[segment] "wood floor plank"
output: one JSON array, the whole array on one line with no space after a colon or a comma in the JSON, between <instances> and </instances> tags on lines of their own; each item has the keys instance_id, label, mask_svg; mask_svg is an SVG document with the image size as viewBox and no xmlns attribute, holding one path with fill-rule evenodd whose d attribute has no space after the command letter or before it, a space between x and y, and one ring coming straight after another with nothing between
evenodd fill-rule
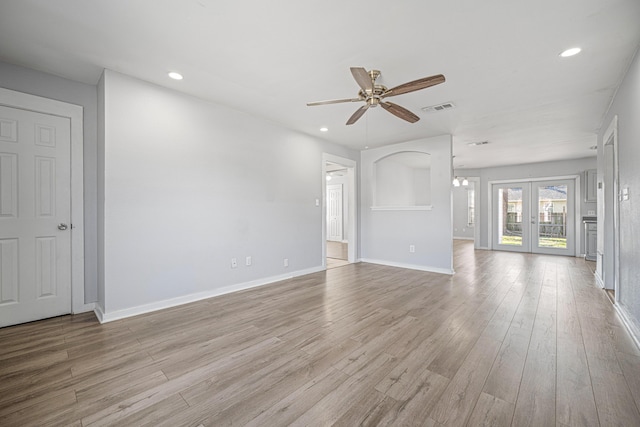
<instances>
[{"instance_id":1,"label":"wood floor plank","mask_svg":"<svg viewBox=\"0 0 640 427\"><path fill-rule=\"evenodd\" d=\"M580 258L474 250L472 242L454 241L455 276L363 263L359 263L101 325L92 314L66 316L0 329L0 426L155 425L159 426L282 425L379 425L384 426L501 425L640 425L640 353L611 304L594 280L592 266Z\"/></svg>"},{"instance_id":2,"label":"wood floor plank","mask_svg":"<svg viewBox=\"0 0 640 427\"><path fill-rule=\"evenodd\" d=\"M247 422L246 426L258 427L269 425L288 425L301 416L318 402L342 383L346 381L347 375L335 369L329 368L322 373L280 400L269 408Z\"/></svg>"},{"instance_id":3,"label":"wood floor plank","mask_svg":"<svg viewBox=\"0 0 640 427\"><path fill-rule=\"evenodd\" d=\"M431 412L430 417L440 423L447 425L464 425L471 413L480 395L486 379L493 364L495 358L500 348L501 342L488 337L483 337L478 340L453 378L441 396L437 404Z\"/></svg>"},{"instance_id":4,"label":"wood floor plank","mask_svg":"<svg viewBox=\"0 0 640 427\"><path fill-rule=\"evenodd\" d=\"M543 285L540 300L525 364L515 409L513 423L517 425L556 425L556 371L557 367L556 352L556 287Z\"/></svg>"},{"instance_id":5,"label":"wood floor plank","mask_svg":"<svg viewBox=\"0 0 640 427\"><path fill-rule=\"evenodd\" d=\"M468 426L481 427L497 427L510 426L514 410L514 404L507 402L483 392L480 396L467 423Z\"/></svg>"},{"instance_id":6,"label":"wood floor plank","mask_svg":"<svg viewBox=\"0 0 640 427\"><path fill-rule=\"evenodd\" d=\"M599 426L598 417L583 339L569 272L565 269L560 269L561 275L559 282L568 284L569 286L558 287L557 298L557 388L556 417L557 423L568 426Z\"/></svg>"}]
</instances>

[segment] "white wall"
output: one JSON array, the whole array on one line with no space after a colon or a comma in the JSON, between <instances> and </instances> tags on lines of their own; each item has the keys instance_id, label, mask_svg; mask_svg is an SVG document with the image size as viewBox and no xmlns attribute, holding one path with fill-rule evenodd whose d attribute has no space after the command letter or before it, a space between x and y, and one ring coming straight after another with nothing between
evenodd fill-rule
<instances>
[{"instance_id":1,"label":"white wall","mask_svg":"<svg viewBox=\"0 0 640 427\"><path fill-rule=\"evenodd\" d=\"M104 74L104 139L103 143L104 179L104 299L101 303L106 317L117 317L119 310L131 314L146 307L156 308L167 300L177 301L189 295L206 295L243 285L319 269L322 265L322 208L314 202L321 197L325 179L322 173L322 153L326 152L357 160L358 153L283 128L261 119L150 84L107 70ZM230 263L232 256L238 259L238 267L232 270ZM253 266L244 266L246 256L251 256ZM283 258L289 258L289 268L283 266Z\"/></svg>"},{"instance_id":2,"label":"white wall","mask_svg":"<svg viewBox=\"0 0 640 427\"><path fill-rule=\"evenodd\" d=\"M84 195L84 264L85 303L94 302L97 298L97 179L96 167L97 157L97 91L95 86L76 82L34 70L0 62L0 87L82 106L83 110L83 129Z\"/></svg>"},{"instance_id":3,"label":"white wall","mask_svg":"<svg viewBox=\"0 0 640 427\"><path fill-rule=\"evenodd\" d=\"M640 171L638 166L640 161L640 58L637 53L617 92L613 102L603 122L598 141L598 179L602 182L603 161L603 137L614 116L618 115L618 144L619 172L618 176L620 189L628 188L630 195L629 200L620 202L619 219L620 252L619 257L619 288L616 295L619 307L635 331L636 337L640 339L640 265L639 261L640 253Z\"/></svg>"},{"instance_id":4,"label":"white wall","mask_svg":"<svg viewBox=\"0 0 640 427\"><path fill-rule=\"evenodd\" d=\"M452 177L451 160L451 135L419 140L367 150L361 153L361 255L363 260L420 269L449 273L453 271L452 258L452 220L451 181ZM372 210L374 189L374 162L390 154L403 151L419 151L431 154L431 198L432 210ZM415 253L409 253L409 245L415 245Z\"/></svg>"},{"instance_id":5,"label":"white wall","mask_svg":"<svg viewBox=\"0 0 640 427\"><path fill-rule=\"evenodd\" d=\"M469 190L474 189L475 185L474 182L470 181L468 186L452 187L453 209L453 234L454 238L473 239L474 237L474 227L468 225L468 194Z\"/></svg>"},{"instance_id":6,"label":"white wall","mask_svg":"<svg viewBox=\"0 0 640 427\"><path fill-rule=\"evenodd\" d=\"M488 183L492 181L507 180L536 179L561 176L580 175L581 179L580 197L581 203L576 209L576 214L580 217L587 215L587 210L596 210L596 203L590 203L584 202L586 189L584 172L589 169L595 169L597 164L595 156L581 159L527 164L481 169L456 169L455 174L461 176L480 176L480 184L476 189L480 194L480 205L475 207L479 210L478 226L480 227L480 236L479 248L489 248L488 223L489 214L488 197ZM581 241L580 253L584 253L584 236ZM585 231L581 228L577 231L583 236Z\"/></svg>"}]
</instances>

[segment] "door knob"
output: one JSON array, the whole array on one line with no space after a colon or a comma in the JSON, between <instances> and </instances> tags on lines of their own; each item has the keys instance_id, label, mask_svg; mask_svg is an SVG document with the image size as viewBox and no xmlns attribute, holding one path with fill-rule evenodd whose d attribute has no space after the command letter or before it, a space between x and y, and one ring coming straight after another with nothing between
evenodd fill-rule
<instances>
[{"instance_id":1,"label":"door knob","mask_svg":"<svg viewBox=\"0 0 640 427\"><path fill-rule=\"evenodd\" d=\"M64 223L61 223L56 227L60 230L67 230L68 226L68 225Z\"/></svg>"}]
</instances>

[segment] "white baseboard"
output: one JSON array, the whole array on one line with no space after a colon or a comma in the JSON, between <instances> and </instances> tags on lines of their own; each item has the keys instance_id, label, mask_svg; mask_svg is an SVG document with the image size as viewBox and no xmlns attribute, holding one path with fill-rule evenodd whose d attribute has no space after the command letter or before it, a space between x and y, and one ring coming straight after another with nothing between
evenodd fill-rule
<instances>
[{"instance_id":1,"label":"white baseboard","mask_svg":"<svg viewBox=\"0 0 640 427\"><path fill-rule=\"evenodd\" d=\"M134 316L177 306L230 293L253 288L296 277L314 273L324 271L324 267L320 266L296 271L281 275L264 278L201 292L187 295L128 308L105 313L102 307L97 303L94 311L100 323L105 323Z\"/></svg>"},{"instance_id":2,"label":"white baseboard","mask_svg":"<svg viewBox=\"0 0 640 427\"><path fill-rule=\"evenodd\" d=\"M96 303L95 304L94 312L98 320L101 324L105 322L104 319L104 311L100 304Z\"/></svg>"},{"instance_id":3,"label":"white baseboard","mask_svg":"<svg viewBox=\"0 0 640 427\"><path fill-rule=\"evenodd\" d=\"M640 349L640 328L632 321L631 317L628 313L625 308L618 303L615 303L614 307L619 315L623 323L630 334L637 347Z\"/></svg>"},{"instance_id":4,"label":"white baseboard","mask_svg":"<svg viewBox=\"0 0 640 427\"><path fill-rule=\"evenodd\" d=\"M603 279L600 276L597 271L594 274L596 281L600 287L604 289L605 287Z\"/></svg>"},{"instance_id":5,"label":"white baseboard","mask_svg":"<svg viewBox=\"0 0 640 427\"><path fill-rule=\"evenodd\" d=\"M458 237L454 236L453 239L456 240L462 240L473 241L476 240L472 237Z\"/></svg>"},{"instance_id":6,"label":"white baseboard","mask_svg":"<svg viewBox=\"0 0 640 427\"><path fill-rule=\"evenodd\" d=\"M475 249L480 250L491 250L491 248L487 247L482 247L480 246Z\"/></svg>"},{"instance_id":7,"label":"white baseboard","mask_svg":"<svg viewBox=\"0 0 640 427\"><path fill-rule=\"evenodd\" d=\"M430 272L438 273L442 274L453 275L454 271L451 269L446 269L434 267L417 265L404 263L393 262L391 261L362 258L361 261L367 263L376 264L409 269Z\"/></svg>"}]
</instances>

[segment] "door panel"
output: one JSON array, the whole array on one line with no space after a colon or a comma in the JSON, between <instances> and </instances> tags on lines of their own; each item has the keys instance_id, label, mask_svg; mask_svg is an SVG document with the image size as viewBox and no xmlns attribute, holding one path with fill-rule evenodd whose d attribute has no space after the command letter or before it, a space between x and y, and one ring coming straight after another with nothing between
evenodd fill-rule
<instances>
[{"instance_id":1,"label":"door panel","mask_svg":"<svg viewBox=\"0 0 640 427\"><path fill-rule=\"evenodd\" d=\"M327 198L328 202L327 207L327 223L328 225L327 240L336 241L343 241L343 206L342 184L327 185Z\"/></svg>"},{"instance_id":2,"label":"door panel","mask_svg":"<svg viewBox=\"0 0 640 427\"><path fill-rule=\"evenodd\" d=\"M0 327L69 313L71 309L71 286L70 175L70 120L66 118L0 106ZM64 231L58 228L58 224L68 224Z\"/></svg>"},{"instance_id":3,"label":"door panel","mask_svg":"<svg viewBox=\"0 0 640 427\"><path fill-rule=\"evenodd\" d=\"M532 206L535 210L535 234L532 241L534 245L531 252L575 256L575 241L574 224L575 212L574 181L566 181L556 181L536 182L532 183L534 190Z\"/></svg>"},{"instance_id":4,"label":"door panel","mask_svg":"<svg viewBox=\"0 0 640 427\"><path fill-rule=\"evenodd\" d=\"M501 184L493 186L493 199L494 201L493 212L495 236L494 235L495 249L523 252L530 252L529 235L530 237L528 216L529 208L529 197L530 185L527 183L515 183L513 184Z\"/></svg>"},{"instance_id":5,"label":"door panel","mask_svg":"<svg viewBox=\"0 0 640 427\"><path fill-rule=\"evenodd\" d=\"M555 180L553 181L543 181L493 184L493 248L500 250L575 256L575 180Z\"/></svg>"}]
</instances>

